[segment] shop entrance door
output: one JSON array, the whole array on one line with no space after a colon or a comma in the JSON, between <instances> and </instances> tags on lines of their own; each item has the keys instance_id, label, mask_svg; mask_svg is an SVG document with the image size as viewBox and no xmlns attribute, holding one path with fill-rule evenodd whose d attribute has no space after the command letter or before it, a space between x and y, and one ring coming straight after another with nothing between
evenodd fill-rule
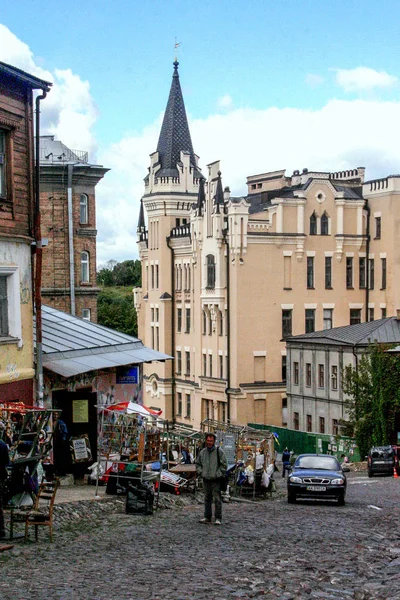
<instances>
[{"instance_id":1,"label":"shop entrance door","mask_svg":"<svg viewBox=\"0 0 400 600\"><path fill-rule=\"evenodd\" d=\"M87 469L93 462L97 460L97 412L96 408L97 398L97 394L92 392L90 388L84 388L74 392L69 392L62 390L53 392L53 405L54 409L61 410L61 420L66 424L67 436L63 435L62 428L57 428L54 443L54 461L57 472L61 475L68 473L73 473L77 478L82 477ZM71 457L70 442L70 437L79 437L88 435L92 456L92 460L88 462L74 464Z\"/></svg>"}]
</instances>

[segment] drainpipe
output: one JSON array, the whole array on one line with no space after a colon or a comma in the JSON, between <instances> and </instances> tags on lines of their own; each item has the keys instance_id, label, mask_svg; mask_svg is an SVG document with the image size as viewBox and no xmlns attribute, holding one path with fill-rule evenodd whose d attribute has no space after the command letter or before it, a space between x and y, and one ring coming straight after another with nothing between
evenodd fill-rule
<instances>
[{"instance_id":1,"label":"drainpipe","mask_svg":"<svg viewBox=\"0 0 400 600\"><path fill-rule=\"evenodd\" d=\"M167 239L167 245L171 252L171 301L172 305L171 324L172 331L171 332L171 346L172 366L171 380L172 384L172 423L175 424L175 397L176 393L175 370L175 295L174 272L174 251L170 243L170 236Z\"/></svg>"},{"instance_id":2,"label":"drainpipe","mask_svg":"<svg viewBox=\"0 0 400 600\"><path fill-rule=\"evenodd\" d=\"M355 417L358 422L359 411L358 410L358 378L356 381L356 399L355 406L356 404L355 411ZM355 350L356 346L353 346L353 350L352 351L355 361L355 367L356 373L358 376L358 355L357 355Z\"/></svg>"},{"instance_id":3,"label":"drainpipe","mask_svg":"<svg viewBox=\"0 0 400 600\"><path fill-rule=\"evenodd\" d=\"M231 336L230 313L230 249L228 239L228 218L226 224L226 228L224 231L224 237L226 248L226 269L227 301L227 386L225 390L227 401L227 419L228 425L231 421L231 404L230 389L231 385L230 370L230 356Z\"/></svg>"},{"instance_id":4,"label":"drainpipe","mask_svg":"<svg viewBox=\"0 0 400 600\"><path fill-rule=\"evenodd\" d=\"M71 311L71 315L76 315L75 304L75 280L74 257L73 228L72 194L72 188L73 170L74 164L69 162L68 167L67 194L68 206L68 228L69 250L69 262L70 284Z\"/></svg>"},{"instance_id":5,"label":"drainpipe","mask_svg":"<svg viewBox=\"0 0 400 600\"><path fill-rule=\"evenodd\" d=\"M366 313L365 311L366 316L365 321L368 322L369 320L369 311L368 307L369 303L369 298L370 276L369 278L370 270L369 260L370 246L370 208L368 204L368 200L366 200L364 208L367 212L366 233L366 295L365 293Z\"/></svg>"},{"instance_id":6,"label":"drainpipe","mask_svg":"<svg viewBox=\"0 0 400 600\"><path fill-rule=\"evenodd\" d=\"M43 360L42 337L42 302L41 295L42 275L43 253L41 231L40 204L40 101L46 98L47 92L42 89L42 94L36 97L36 138L35 185L34 229L35 245L35 260L36 266L34 280L34 299L36 319L36 403L38 407L43 407L44 388L43 377Z\"/></svg>"}]
</instances>

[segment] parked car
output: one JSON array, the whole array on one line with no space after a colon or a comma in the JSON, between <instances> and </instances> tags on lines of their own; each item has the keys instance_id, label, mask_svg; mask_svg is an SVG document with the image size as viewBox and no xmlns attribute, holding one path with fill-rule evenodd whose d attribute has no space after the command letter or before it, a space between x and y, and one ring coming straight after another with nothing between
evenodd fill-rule
<instances>
[{"instance_id":1,"label":"parked car","mask_svg":"<svg viewBox=\"0 0 400 600\"><path fill-rule=\"evenodd\" d=\"M395 452L392 446L388 445L386 446L382 446L372 447L367 457L367 464L368 476L371 477L374 475L379 474L393 475L395 463Z\"/></svg>"},{"instance_id":2,"label":"parked car","mask_svg":"<svg viewBox=\"0 0 400 600\"><path fill-rule=\"evenodd\" d=\"M293 503L299 498L305 498L335 500L342 506L345 502L345 498L347 482L344 472L350 470L347 466L341 466L335 456L320 454L303 454L298 456L289 475L287 485L288 499L288 503Z\"/></svg>"}]
</instances>

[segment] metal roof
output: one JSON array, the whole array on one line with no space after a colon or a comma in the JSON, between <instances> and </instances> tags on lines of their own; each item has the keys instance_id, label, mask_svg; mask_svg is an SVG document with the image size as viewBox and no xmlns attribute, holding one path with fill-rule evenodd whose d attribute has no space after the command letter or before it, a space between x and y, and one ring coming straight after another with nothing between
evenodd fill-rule
<instances>
[{"instance_id":1,"label":"metal roof","mask_svg":"<svg viewBox=\"0 0 400 600\"><path fill-rule=\"evenodd\" d=\"M396 343L400 342L400 322L395 316L383 319L329 329L290 337L285 341L288 343L294 342L323 344L332 343L347 345L367 345L374 342L381 343Z\"/></svg>"},{"instance_id":2,"label":"metal roof","mask_svg":"<svg viewBox=\"0 0 400 600\"><path fill-rule=\"evenodd\" d=\"M173 358L168 355L146 347L139 339L63 312L48 306L42 305L42 332L43 366L48 369L65 377L69 377L90 371L146 362L161 361ZM34 322L34 333L36 339L36 328Z\"/></svg>"}]
</instances>

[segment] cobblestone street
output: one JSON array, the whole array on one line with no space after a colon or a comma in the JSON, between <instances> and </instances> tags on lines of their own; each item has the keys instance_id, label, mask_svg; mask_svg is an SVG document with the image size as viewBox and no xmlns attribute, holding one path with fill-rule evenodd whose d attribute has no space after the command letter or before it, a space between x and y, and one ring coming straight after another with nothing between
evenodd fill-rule
<instances>
[{"instance_id":1,"label":"cobblestone street","mask_svg":"<svg viewBox=\"0 0 400 600\"><path fill-rule=\"evenodd\" d=\"M223 505L223 522L221 527L199 524L198 519L202 517L202 505L192 504L170 510L163 509L148 517L124 514L124 505L120 500L118 512L105 513L103 520L89 527L87 521L56 530L54 544L48 543L48 529L39 532L39 543L16 540L14 549L0 555L0 600L25 600L60 599L64 600L147 599L201 600L262 598L303 599L324 599L391 600L400 599L400 540L399 517L400 480L391 477L370 479L363 473L349 473L347 501L344 507L328 503L298 502L294 505L287 505L284 483L277 472L278 493L271 499L253 502L233 502Z\"/></svg>"}]
</instances>

